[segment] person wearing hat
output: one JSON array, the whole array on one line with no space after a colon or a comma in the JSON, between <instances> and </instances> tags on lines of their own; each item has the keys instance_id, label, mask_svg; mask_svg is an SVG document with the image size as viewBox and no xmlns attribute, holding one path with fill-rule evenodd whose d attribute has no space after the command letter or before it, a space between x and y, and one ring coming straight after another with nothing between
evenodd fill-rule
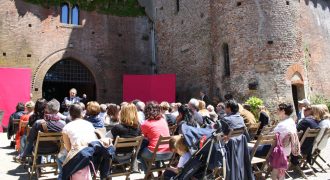
<instances>
[{"instance_id":1,"label":"person wearing hat","mask_svg":"<svg viewBox=\"0 0 330 180\"><path fill-rule=\"evenodd\" d=\"M310 101L308 99L304 99L299 101L298 102L298 107L299 111L297 115L297 117L298 121L299 121L305 117L304 114L304 110L308 107L310 106Z\"/></svg>"}]
</instances>

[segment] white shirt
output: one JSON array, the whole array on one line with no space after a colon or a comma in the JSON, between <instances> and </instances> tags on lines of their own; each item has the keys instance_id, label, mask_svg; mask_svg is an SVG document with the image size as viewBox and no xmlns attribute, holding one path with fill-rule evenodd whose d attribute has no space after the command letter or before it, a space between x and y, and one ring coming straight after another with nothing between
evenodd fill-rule
<instances>
[{"instance_id":1,"label":"white shirt","mask_svg":"<svg viewBox=\"0 0 330 180\"><path fill-rule=\"evenodd\" d=\"M178 163L177 167L180 168L182 168L187 162L190 158L191 156L190 152L187 152L181 156Z\"/></svg>"},{"instance_id":2,"label":"white shirt","mask_svg":"<svg viewBox=\"0 0 330 180\"><path fill-rule=\"evenodd\" d=\"M297 133L296 125L293 119L291 117L289 118L284 120L278 123L278 125L274 128L274 132L280 134L280 139L282 143L283 141L283 139L290 133ZM287 145L289 146L283 147L284 154L287 156L290 155L291 151L291 145Z\"/></svg>"},{"instance_id":3,"label":"white shirt","mask_svg":"<svg viewBox=\"0 0 330 180\"><path fill-rule=\"evenodd\" d=\"M64 126L63 130L61 131L66 134L67 134L70 140L71 146L73 148L81 146L85 146L89 143L93 141L97 140L97 138L95 132L94 133L95 129L94 126L89 122L85 120L79 119L77 119L73 121Z\"/></svg>"},{"instance_id":4,"label":"white shirt","mask_svg":"<svg viewBox=\"0 0 330 180\"><path fill-rule=\"evenodd\" d=\"M323 138L324 134L326 128L330 128L330 119L325 119L321 121L320 121L319 125L320 127L320 131L318 135L315 139L314 142L313 149L313 153L316 148L320 150L324 149L326 147L327 143L329 137L324 137Z\"/></svg>"},{"instance_id":5,"label":"white shirt","mask_svg":"<svg viewBox=\"0 0 330 180\"><path fill-rule=\"evenodd\" d=\"M137 115L138 113L138 120L141 126L143 124L145 120L145 116L143 112L142 111L138 111Z\"/></svg>"}]
</instances>

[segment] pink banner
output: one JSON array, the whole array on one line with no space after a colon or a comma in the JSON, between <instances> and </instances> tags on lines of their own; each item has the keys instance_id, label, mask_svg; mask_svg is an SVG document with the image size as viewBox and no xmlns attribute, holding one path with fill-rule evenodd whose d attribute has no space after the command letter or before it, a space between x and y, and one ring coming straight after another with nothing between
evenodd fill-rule
<instances>
[{"instance_id":1,"label":"pink banner","mask_svg":"<svg viewBox=\"0 0 330 180\"><path fill-rule=\"evenodd\" d=\"M124 75L123 82L123 100L128 102L133 100L138 99L144 102L152 101L156 101L160 103L162 101L175 102L176 90L176 78L175 74L163 74L159 75Z\"/></svg>"},{"instance_id":2,"label":"pink banner","mask_svg":"<svg viewBox=\"0 0 330 180\"><path fill-rule=\"evenodd\" d=\"M16 106L18 102L22 102L24 103L30 100L31 73L31 69L23 68L0 68L0 87L1 91L0 96L0 111L4 111L4 115L2 121L2 125L6 127L7 127L8 123L9 117L14 111L15 113ZM0 126L0 132L2 132L2 126Z\"/></svg>"}]
</instances>

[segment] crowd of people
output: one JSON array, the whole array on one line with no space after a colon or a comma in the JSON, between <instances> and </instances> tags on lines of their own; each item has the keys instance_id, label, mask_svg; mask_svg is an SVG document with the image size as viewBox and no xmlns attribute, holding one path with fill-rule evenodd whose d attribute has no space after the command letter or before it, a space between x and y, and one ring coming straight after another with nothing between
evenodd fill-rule
<instances>
[{"instance_id":1,"label":"crowd of people","mask_svg":"<svg viewBox=\"0 0 330 180\"><path fill-rule=\"evenodd\" d=\"M261 135L263 127L270 125L275 125L273 132L278 133L280 139L283 144L285 156L293 156L291 160L293 164L297 164L299 160L298 156L300 152L307 155L310 161L313 152L322 150L326 145L328 138L323 138L324 128L330 128L330 118L329 111L326 105L311 105L307 99L299 101L299 113L298 118L294 118L294 107L289 103L282 103L278 105L277 114L278 119L274 120L264 105L260 106L258 117L249 110L250 106L237 103L231 95L225 95L225 102L220 102L214 107L208 100L203 91L201 100L193 98L186 104L163 102L144 102L137 100L130 102L123 102L119 105L113 103L101 104L95 101L84 103L76 96L77 92L75 89L70 89L70 97L64 99L62 104L55 99L48 101L40 97L36 102L18 103L16 112L11 115L8 130L8 139L16 133L16 149L19 154L15 157L16 161L25 162L27 156L31 155L39 131L44 132L62 132L64 145L57 160L60 170L59 179L68 179L79 171L74 172L71 169L77 169L76 165L77 155L87 147L99 145L106 150L101 153L95 153L94 165L101 179L105 179L110 175L109 158L112 158L114 140L118 137L129 138L143 135L144 139L137 158L134 162L133 172L139 172L139 162L143 171L147 170L147 164L145 160L150 159L160 136L166 137L171 136L169 144L160 146L157 150L156 161L169 159L176 153L180 157L177 165L167 169L163 175L167 180L178 174L192 156L185 142L181 128L184 124L196 128L203 128L213 130L220 127L225 140L231 129L245 128L244 134L248 141L252 140L247 130L252 124L260 123L257 135ZM322 128L316 139L309 140L304 144L299 145L299 141L290 140L290 145L284 144L288 135L296 135L300 131L304 132L308 129ZM11 123L13 119L19 119L26 122L31 129L28 134L24 127L15 132ZM272 169L272 179L284 179L284 174L281 169ZM54 152L54 146L50 142L39 145L43 152ZM257 154L262 154L268 147L260 147ZM90 171L87 163L80 171ZM128 153L131 149L123 149L121 153ZM101 129L108 129L105 133L97 131ZM59 112L61 107L65 109L63 113ZM170 128L176 126L171 133ZM42 162L41 157L37 161ZM300 149L292 148L293 147L300 147Z\"/></svg>"}]
</instances>

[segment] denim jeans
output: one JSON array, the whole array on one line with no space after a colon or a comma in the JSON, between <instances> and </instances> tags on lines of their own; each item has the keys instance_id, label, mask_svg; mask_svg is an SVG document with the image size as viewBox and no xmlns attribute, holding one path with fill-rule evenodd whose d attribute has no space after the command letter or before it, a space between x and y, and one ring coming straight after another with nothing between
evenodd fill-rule
<instances>
[{"instance_id":1,"label":"denim jeans","mask_svg":"<svg viewBox=\"0 0 330 180\"><path fill-rule=\"evenodd\" d=\"M145 160L146 159L151 159L153 154L153 152L152 152L147 148L149 147L145 147L145 148L141 150L141 157L140 155L139 159L142 165L143 170L146 174L147 168L147 164ZM162 153L157 153L156 156L155 161L168 160L172 157L173 153L171 152L166 152Z\"/></svg>"},{"instance_id":2,"label":"denim jeans","mask_svg":"<svg viewBox=\"0 0 330 180\"><path fill-rule=\"evenodd\" d=\"M59 173L58 176L58 180L62 180L62 170L63 166L62 168L63 163L66 158L66 154L65 156L58 156L60 157L56 158L56 162L58 166Z\"/></svg>"},{"instance_id":3,"label":"denim jeans","mask_svg":"<svg viewBox=\"0 0 330 180\"><path fill-rule=\"evenodd\" d=\"M21 136L20 143L20 149L19 153L21 154L24 150L25 149L27 136L25 134Z\"/></svg>"}]
</instances>

